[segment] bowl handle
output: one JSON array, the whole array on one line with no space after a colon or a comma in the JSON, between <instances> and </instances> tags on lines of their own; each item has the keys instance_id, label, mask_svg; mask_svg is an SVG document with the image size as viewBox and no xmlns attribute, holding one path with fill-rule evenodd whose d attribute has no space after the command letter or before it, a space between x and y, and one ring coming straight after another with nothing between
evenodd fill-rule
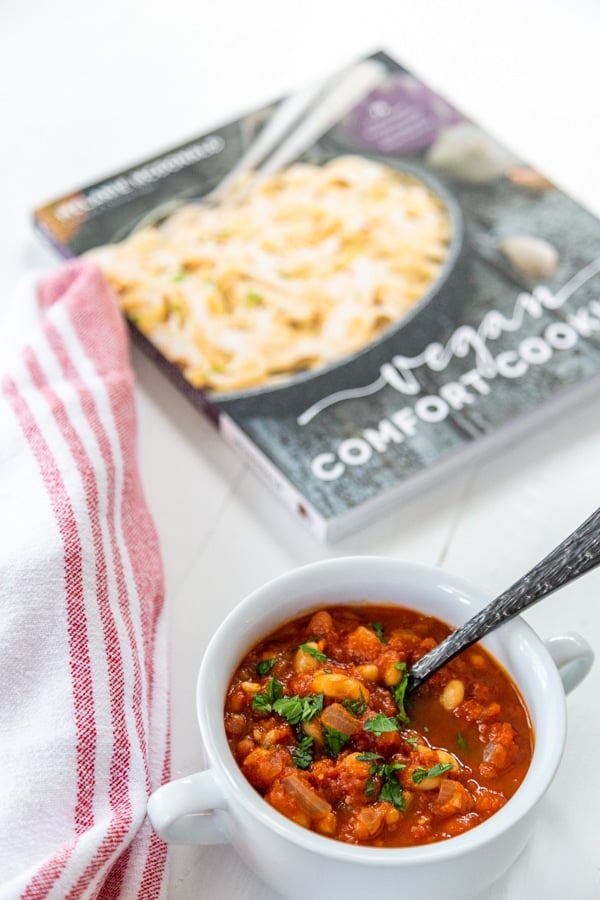
<instances>
[{"instance_id":1,"label":"bowl handle","mask_svg":"<svg viewBox=\"0 0 600 900\"><path fill-rule=\"evenodd\" d=\"M221 791L210 769L169 782L156 790L149 798L147 810L150 821L156 833L167 842L182 844L219 844L228 843L228 837L215 815L215 809L227 809L227 804Z\"/></svg>"},{"instance_id":2,"label":"bowl handle","mask_svg":"<svg viewBox=\"0 0 600 900\"><path fill-rule=\"evenodd\" d=\"M590 670L594 660L594 651L586 640L578 632L570 632L562 635L557 635L548 639L544 643L557 667L566 694L568 694L584 680Z\"/></svg>"}]
</instances>

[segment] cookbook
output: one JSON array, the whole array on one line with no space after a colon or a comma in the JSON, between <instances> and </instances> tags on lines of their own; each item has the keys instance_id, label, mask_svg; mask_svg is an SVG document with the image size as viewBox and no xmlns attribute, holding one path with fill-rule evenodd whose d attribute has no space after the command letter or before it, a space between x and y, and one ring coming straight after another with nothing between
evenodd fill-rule
<instances>
[{"instance_id":1,"label":"cookbook","mask_svg":"<svg viewBox=\"0 0 600 900\"><path fill-rule=\"evenodd\" d=\"M136 341L292 510L323 540L334 541L399 505L402 498L449 473L466 459L579 400L600 370L600 220L384 52L378 52L332 76L113 175L39 206L34 213L35 226L63 257L86 256L96 261L110 281Z\"/></svg>"}]
</instances>

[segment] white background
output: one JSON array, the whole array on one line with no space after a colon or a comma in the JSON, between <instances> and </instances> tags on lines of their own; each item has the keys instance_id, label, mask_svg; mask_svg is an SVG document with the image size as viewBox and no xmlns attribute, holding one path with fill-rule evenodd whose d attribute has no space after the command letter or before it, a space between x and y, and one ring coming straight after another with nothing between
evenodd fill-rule
<instances>
[{"instance_id":1,"label":"white background","mask_svg":"<svg viewBox=\"0 0 600 900\"><path fill-rule=\"evenodd\" d=\"M33 206L189 138L254 106L321 76L374 49L387 49L596 212L600 214L600 119L598 115L600 4L595 0L505 0L500 4L471 0L367 0L296 0L203 0L105 0L95 3L54 0L0 0L0 95L3 99L0 138L0 303L6 298L19 278L33 268L56 263L29 227ZM134 352L138 391L140 461L147 493L162 541L172 621L173 750L174 776L193 772L201 763L194 709L194 680L204 646L227 611L251 589L287 569L322 557L359 553L390 555L441 566L497 591L507 586L600 504L600 397L592 398L495 455L465 470L335 547L318 545L150 364ZM489 900L562 899L591 900L600 896L600 725L600 664L568 701L570 729L562 767L544 802L535 839L511 871L486 896ZM203 849L179 848L172 853L172 898L272 900L273 894L252 876L229 847ZM594 573L536 607L526 616L543 638L564 630L580 630L600 654L600 573Z\"/></svg>"}]
</instances>

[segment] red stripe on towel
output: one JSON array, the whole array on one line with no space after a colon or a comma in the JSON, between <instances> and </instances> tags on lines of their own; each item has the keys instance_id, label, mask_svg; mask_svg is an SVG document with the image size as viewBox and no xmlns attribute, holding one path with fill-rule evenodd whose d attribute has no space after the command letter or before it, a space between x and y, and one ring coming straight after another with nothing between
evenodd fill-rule
<instances>
[{"instance_id":1,"label":"red stripe on towel","mask_svg":"<svg viewBox=\"0 0 600 900\"><path fill-rule=\"evenodd\" d=\"M47 443L27 403L12 380L7 377L3 383L3 391L10 404L37 463L51 504L64 549L65 594L68 644L73 697L73 711L77 733L76 761L77 777L74 817L74 830L76 837L94 826L93 806L95 782L96 729L93 686L86 615L82 600L83 589L81 544L73 508L59 469ZM63 847L52 857L44 861L22 894L23 900L40 897L49 891L62 872L71 855L75 841Z\"/></svg>"}]
</instances>

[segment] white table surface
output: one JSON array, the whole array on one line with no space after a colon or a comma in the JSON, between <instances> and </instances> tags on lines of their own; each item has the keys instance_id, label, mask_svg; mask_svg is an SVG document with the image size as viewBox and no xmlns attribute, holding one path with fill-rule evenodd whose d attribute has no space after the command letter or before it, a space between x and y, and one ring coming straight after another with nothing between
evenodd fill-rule
<instances>
[{"instance_id":1,"label":"white table surface","mask_svg":"<svg viewBox=\"0 0 600 900\"><path fill-rule=\"evenodd\" d=\"M591 208L600 214L600 118L598 114L600 6L596 0L505 0L500 5L473 0L370 0L361 4L355 0L220 0L105 0L95 4L62 0L2 0L0 7L0 93L3 99L0 144L0 297L6 297L22 274L54 260L30 229L29 212L38 203L172 145L377 48L386 48ZM154 367L137 353L132 354L138 379L139 451L144 484L162 541L171 618L173 776L194 772L201 762L194 707L194 681L203 650L222 617L251 589L292 567L329 556L362 553L388 555L444 567L496 591L510 584L598 505L600 494L600 396L593 397L484 461L468 465L448 482L432 488L379 522L332 547L320 545L268 491ZM487 900L591 900L600 896L600 661L588 678L569 698L569 735L561 769L544 801L535 837L511 871L486 894ZM247 870L231 848L174 848L169 895L176 900L271 900L275 896ZM600 572L595 572L539 605L525 616L543 638L565 630L580 630L600 654Z\"/></svg>"}]
</instances>

